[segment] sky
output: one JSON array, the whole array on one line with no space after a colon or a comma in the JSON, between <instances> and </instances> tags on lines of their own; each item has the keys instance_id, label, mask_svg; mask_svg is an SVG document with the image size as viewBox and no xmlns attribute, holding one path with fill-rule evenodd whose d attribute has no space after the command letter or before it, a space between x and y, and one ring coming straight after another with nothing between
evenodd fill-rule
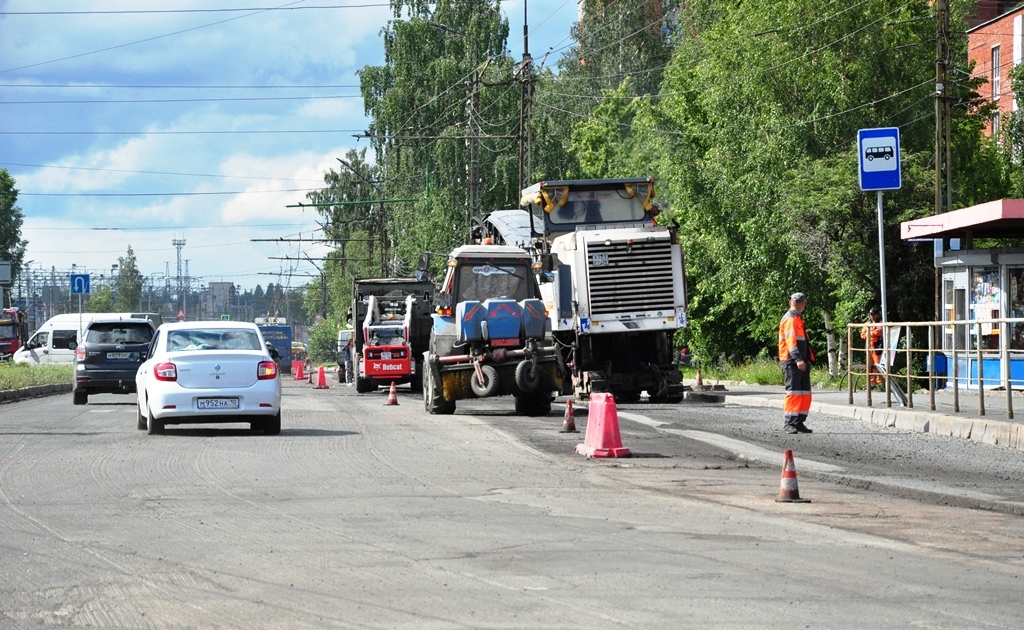
<instances>
[{"instance_id":1,"label":"sky","mask_svg":"<svg viewBox=\"0 0 1024 630\"><path fill-rule=\"evenodd\" d=\"M14 176L28 244L25 260L33 270L88 273L95 284L132 248L141 273L158 284L177 275L178 249L171 241L185 240L180 256L194 286L229 281L248 289L272 283L299 287L318 271L310 261L325 253L324 245L294 240L316 238L318 214L311 208L290 207L306 201L305 192L323 187L323 176L349 150L370 146L354 136L367 128L356 72L364 66L384 63L380 31L393 16L385 0L105 0L0 0L0 165ZM577 0L527 0L531 55L536 59L571 44L569 30L576 19ZM522 57L523 0L501 3L510 25L508 50L515 59Z\"/></svg>"}]
</instances>

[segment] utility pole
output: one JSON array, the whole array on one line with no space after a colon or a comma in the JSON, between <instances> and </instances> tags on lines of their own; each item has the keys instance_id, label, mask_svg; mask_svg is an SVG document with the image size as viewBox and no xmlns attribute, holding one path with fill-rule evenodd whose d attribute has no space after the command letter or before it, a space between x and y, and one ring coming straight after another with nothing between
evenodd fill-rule
<instances>
[{"instance_id":1,"label":"utility pole","mask_svg":"<svg viewBox=\"0 0 1024 630\"><path fill-rule=\"evenodd\" d=\"M520 142L519 153L519 174L520 190L528 185L527 179L530 175L529 155L530 127L530 114L533 92L532 67L532 60L528 48L528 34L527 1L524 0L523 51L520 80L521 84L521 104L519 138ZM516 191L517 196L520 191Z\"/></svg>"},{"instance_id":2,"label":"utility pole","mask_svg":"<svg viewBox=\"0 0 1024 630\"><path fill-rule=\"evenodd\" d=\"M949 40L949 0L936 0L937 31L936 40L935 134L935 214L949 212L951 208L951 106L949 71L951 62Z\"/></svg>"},{"instance_id":3,"label":"utility pole","mask_svg":"<svg viewBox=\"0 0 1024 630\"><path fill-rule=\"evenodd\" d=\"M176 247L177 251L177 304L176 304L178 311L182 311L183 307L182 290L183 290L182 275L182 263L181 250L186 244L186 239L172 239L172 245Z\"/></svg>"}]
</instances>

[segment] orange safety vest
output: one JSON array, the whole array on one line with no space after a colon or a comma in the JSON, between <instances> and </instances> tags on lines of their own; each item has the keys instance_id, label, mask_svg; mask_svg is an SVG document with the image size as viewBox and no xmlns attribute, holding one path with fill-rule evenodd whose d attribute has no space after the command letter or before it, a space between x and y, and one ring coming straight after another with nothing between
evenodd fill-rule
<instances>
[{"instance_id":1,"label":"orange safety vest","mask_svg":"<svg viewBox=\"0 0 1024 630\"><path fill-rule=\"evenodd\" d=\"M794 309L790 309L783 317L780 322L778 339L779 343L779 362L804 360L810 362L814 361L814 354L809 345L802 315Z\"/></svg>"}]
</instances>

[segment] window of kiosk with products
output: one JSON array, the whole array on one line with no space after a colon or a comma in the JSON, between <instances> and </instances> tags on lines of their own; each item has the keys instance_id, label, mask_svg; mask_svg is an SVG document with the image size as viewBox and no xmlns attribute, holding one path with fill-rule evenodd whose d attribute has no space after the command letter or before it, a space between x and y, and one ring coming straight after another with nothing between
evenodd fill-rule
<instances>
[{"instance_id":1,"label":"window of kiosk with products","mask_svg":"<svg viewBox=\"0 0 1024 630\"><path fill-rule=\"evenodd\" d=\"M949 360L954 348L957 354L957 373L960 386L975 390L978 386L979 350L985 389L1002 387L1004 345L1009 363L1009 376L1012 387L1024 389L1024 322L1006 324L990 321L1005 318L1024 317L1024 250L1016 249L945 251L946 256L935 258L941 273L942 320L948 322L969 320L974 323L943 326L942 350ZM946 385L952 386L951 376Z\"/></svg>"}]
</instances>

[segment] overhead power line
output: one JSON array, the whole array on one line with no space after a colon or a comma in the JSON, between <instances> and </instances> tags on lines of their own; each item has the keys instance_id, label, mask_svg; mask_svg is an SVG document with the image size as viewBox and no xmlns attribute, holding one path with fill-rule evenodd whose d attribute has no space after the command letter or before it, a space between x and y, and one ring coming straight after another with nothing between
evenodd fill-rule
<instances>
[{"instance_id":1,"label":"overhead power line","mask_svg":"<svg viewBox=\"0 0 1024 630\"><path fill-rule=\"evenodd\" d=\"M319 134L342 133L360 133L364 130L356 129L335 129L331 130L216 130L204 131L200 130L164 131L6 131L0 130L0 135L130 135L226 135L261 134Z\"/></svg>"},{"instance_id":2,"label":"overhead power line","mask_svg":"<svg viewBox=\"0 0 1024 630\"><path fill-rule=\"evenodd\" d=\"M386 7L391 6L387 3L368 3L363 4L301 6L220 8L206 9L136 9L114 10L62 11L6 11L0 12L0 16L43 16L66 15L107 15L130 14L171 14L248 12L257 11L262 12L308 10L324 10Z\"/></svg>"}]
</instances>

